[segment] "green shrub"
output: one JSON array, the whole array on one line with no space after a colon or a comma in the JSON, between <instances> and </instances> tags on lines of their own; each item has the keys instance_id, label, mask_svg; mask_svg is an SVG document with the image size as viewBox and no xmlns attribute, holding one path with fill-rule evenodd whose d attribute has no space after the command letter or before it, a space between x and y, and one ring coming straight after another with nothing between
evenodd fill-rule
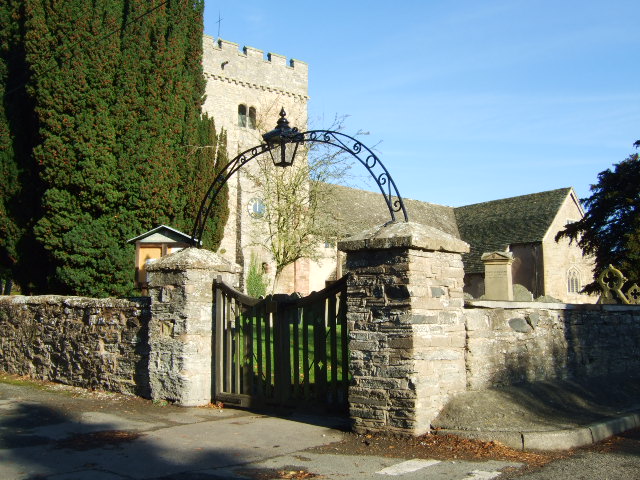
<instances>
[{"instance_id":1,"label":"green shrub","mask_svg":"<svg viewBox=\"0 0 640 480\"><path fill-rule=\"evenodd\" d=\"M252 253L246 281L246 286L247 294L253 297L265 297L269 283L263 271L262 266L255 255Z\"/></svg>"}]
</instances>

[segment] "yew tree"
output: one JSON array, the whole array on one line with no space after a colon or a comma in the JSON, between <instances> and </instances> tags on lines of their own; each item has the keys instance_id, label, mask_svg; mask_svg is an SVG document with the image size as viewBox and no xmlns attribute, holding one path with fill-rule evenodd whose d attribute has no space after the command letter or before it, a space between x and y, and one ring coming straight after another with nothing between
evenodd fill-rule
<instances>
[{"instance_id":1,"label":"yew tree","mask_svg":"<svg viewBox=\"0 0 640 480\"><path fill-rule=\"evenodd\" d=\"M622 271L629 280L629 284L640 283L640 159L638 153L634 153L612 167L598 174L598 182L590 187L591 194L588 198L582 199L585 209L585 215L581 220L569 224L557 234L556 240L565 237L577 243L586 255L594 255L595 261L596 278L610 264ZM595 281L585 287L585 292L596 292L600 289ZM634 144L637 149L640 145L640 140Z\"/></svg>"},{"instance_id":2,"label":"yew tree","mask_svg":"<svg viewBox=\"0 0 640 480\"><path fill-rule=\"evenodd\" d=\"M0 192L0 259L4 274L17 280L24 291L99 296L132 294L133 285L133 248L126 240L162 223L189 232L198 201L192 193L202 191L208 175L226 161L223 135L216 135L211 120L201 115L205 84L202 67L203 0L106 0L90 4L80 0L9 0L0 6L2 24L1 43L0 83L5 99L0 116L0 170L7 182ZM193 145L214 145L214 155L192 154ZM220 231L209 239L209 247L216 248ZM214 226L221 230L225 219L220 217ZM224 217L225 205L221 205L220 216Z\"/></svg>"},{"instance_id":3,"label":"yew tree","mask_svg":"<svg viewBox=\"0 0 640 480\"><path fill-rule=\"evenodd\" d=\"M39 213L39 199L42 189L37 166L32 155L32 148L38 137L37 124L34 112L34 99L27 93L26 82L28 78L26 54L24 19L25 4L21 1L8 0L0 5L0 90L0 95L4 102L0 106L0 198L0 281L16 280L21 283L43 285L42 266L38 260L42 255L42 248L34 239L33 224Z\"/></svg>"}]
</instances>

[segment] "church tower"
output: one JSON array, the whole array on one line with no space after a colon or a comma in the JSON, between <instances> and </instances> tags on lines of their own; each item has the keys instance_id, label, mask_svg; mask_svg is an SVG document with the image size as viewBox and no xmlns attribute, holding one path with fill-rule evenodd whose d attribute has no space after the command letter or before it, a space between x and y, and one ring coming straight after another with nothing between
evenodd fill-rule
<instances>
[{"instance_id":1,"label":"church tower","mask_svg":"<svg viewBox=\"0 0 640 480\"><path fill-rule=\"evenodd\" d=\"M238 44L204 35L203 43L203 67L206 80L206 97L203 108L215 121L217 129L224 128L227 133L227 145L229 161L245 150L262 143L262 134L274 128L281 108L285 109L291 125L306 131L308 94L308 65L304 62L292 59L288 61L285 57L248 47L240 49ZM260 264L269 262L264 248L256 244L256 232L260 215L265 206L259 190L247 176L247 172L256 167L255 160L242 167L229 181L229 216L219 251L224 257L241 265L244 271L243 284L253 254ZM286 290L305 290L298 285L290 285ZM300 272L293 272L291 276L294 283Z\"/></svg>"}]
</instances>

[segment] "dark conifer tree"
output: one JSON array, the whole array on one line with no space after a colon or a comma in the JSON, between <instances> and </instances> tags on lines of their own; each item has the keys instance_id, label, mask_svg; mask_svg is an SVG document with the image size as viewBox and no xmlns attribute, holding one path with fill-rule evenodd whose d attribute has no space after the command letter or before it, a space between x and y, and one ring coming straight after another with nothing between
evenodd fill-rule
<instances>
[{"instance_id":1,"label":"dark conifer tree","mask_svg":"<svg viewBox=\"0 0 640 480\"><path fill-rule=\"evenodd\" d=\"M205 144L216 142L215 138L205 139L200 134L203 128L210 133L209 122L199 114L205 86L202 71L202 1L178 0L148 2L143 0L108 0L93 3L90 8L81 0L27 0L22 2L24 64L22 69L28 80L21 108L30 103L36 134L26 150L37 166L28 168L29 174L36 174L42 187L33 198L37 199L35 237L42 250L38 257L46 283L38 289L50 292L99 296L130 294L133 286L133 247L126 244L126 240L161 223L188 230L193 220L192 192L206 187L192 186L203 177L194 168L205 168L203 163L190 157L188 146L196 140ZM13 129L3 113L0 129L0 154L8 152L1 168L16 186L2 190L0 228L7 232L7 238L18 238L20 227L6 207L23 187L15 149L4 148L10 141ZM1 246L8 252L19 250L14 239ZM3 54L0 75L7 79L7 55ZM3 6L2 15L6 16L10 8ZM209 165L215 170L215 157Z\"/></svg>"},{"instance_id":2,"label":"dark conifer tree","mask_svg":"<svg viewBox=\"0 0 640 480\"><path fill-rule=\"evenodd\" d=\"M635 152L622 161L599 173L597 183L591 186L591 196L581 200L587 209L584 217L577 222L571 223L556 235L556 240L565 237L576 242L586 254L594 256L596 277L610 265L620 269L628 279L624 291L634 283L640 285L640 156ZM584 287L586 292L599 292L599 285L595 281ZM633 145L640 148L640 140Z\"/></svg>"},{"instance_id":3,"label":"dark conifer tree","mask_svg":"<svg viewBox=\"0 0 640 480\"><path fill-rule=\"evenodd\" d=\"M17 280L25 293L44 289L46 266L39 260L43 254L42 247L34 240L33 225L39 211L39 199L42 193L42 187L32 153L33 146L38 140L37 124L34 112L34 103L27 91L29 72L25 53L26 6L22 0L8 0L0 4L0 90L0 96L3 100L0 106L0 276L4 281Z\"/></svg>"},{"instance_id":4,"label":"dark conifer tree","mask_svg":"<svg viewBox=\"0 0 640 480\"><path fill-rule=\"evenodd\" d=\"M15 113L8 110L6 102L2 102L4 107L0 109L0 180L0 244L0 280L6 281L11 278L14 265L17 261L17 242L20 235L17 218L12 214L11 210L20 189L19 180L19 160L14 143L15 139L10 123L14 119ZM0 24L5 25L0 31L0 93L3 99L15 85L15 64L19 61L17 49L21 42L19 32L22 22L15 4L8 2L0 5ZM16 92L13 98L19 98Z\"/></svg>"},{"instance_id":5,"label":"dark conifer tree","mask_svg":"<svg viewBox=\"0 0 640 480\"><path fill-rule=\"evenodd\" d=\"M192 222L196 217L202 201L209 188L218 174L228 163L226 148L226 132L217 133L213 119L204 114L196 132L196 137L190 149L190 156L189 163L194 167L187 170L189 176L185 178L187 192L185 218ZM204 231L202 241L203 247L215 250L219 245L222 239L224 227L228 218L229 212L227 201L228 195L228 188L226 183L220 191L209 213L208 221ZM192 223L185 226L187 232L191 233Z\"/></svg>"},{"instance_id":6,"label":"dark conifer tree","mask_svg":"<svg viewBox=\"0 0 640 480\"><path fill-rule=\"evenodd\" d=\"M27 59L33 72L31 87L35 101L41 141L33 150L45 188L42 198L42 215L35 227L36 238L45 247L52 270L48 286L55 292L89 295L128 294L128 279L124 267L126 250L119 245L117 210L126 195L118 186L119 176L114 148L116 140L110 109L117 95L113 87L113 78L119 63L118 36L103 34L119 24L119 11L112 2L96 2L89 11L82 0L66 0L53 2L28 2ZM98 46L93 42L102 37Z\"/></svg>"}]
</instances>

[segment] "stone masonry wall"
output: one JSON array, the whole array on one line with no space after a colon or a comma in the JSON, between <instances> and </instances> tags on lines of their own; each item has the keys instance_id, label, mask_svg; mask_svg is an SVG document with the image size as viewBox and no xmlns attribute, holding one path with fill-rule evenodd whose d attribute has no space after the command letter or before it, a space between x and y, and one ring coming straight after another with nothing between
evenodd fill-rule
<instances>
[{"instance_id":1,"label":"stone masonry wall","mask_svg":"<svg viewBox=\"0 0 640 480\"><path fill-rule=\"evenodd\" d=\"M225 130L227 134L227 150L230 161L240 153L263 142L261 134L275 128L281 107L285 109L291 126L307 131L308 67L305 62L292 59L273 53L267 53L249 46L241 48L238 44L204 35L203 40L203 72L206 79L206 92L203 110L215 119L216 128ZM257 174L257 158L243 166L228 182L229 216L218 252L227 259L242 266L244 279L248 271L252 253L259 263L266 262L273 266L272 258L267 249L261 246L267 237L262 220L252 218L247 207L252 198L265 200L262 192L245 173ZM241 104L256 110L256 128L238 125L238 108ZM293 267L284 274L292 275Z\"/></svg>"},{"instance_id":2,"label":"stone masonry wall","mask_svg":"<svg viewBox=\"0 0 640 480\"><path fill-rule=\"evenodd\" d=\"M462 262L460 256L444 252L384 250L354 253L350 255L347 266L353 275L349 282L347 302L350 337L351 366L354 382L350 390L351 417L355 420L355 428L364 431L382 430L418 434L428 431L430 424L451 395L465 390L465 329L462 308ZM356 275L352 270L356 265L368 263L368 267L359 266Z\"/></svg>"},{"instance_id":3,"label":"stone masonry wall","mask_svg":"<svg viewBox=\"0 0 640 480\"><path fill-rule=\"evenodd\" d=\"M349 391L350 415L354 419L356 431L382 430L389 425L394 429L412 428L415 421L413 406L416 402L415 373L412 359L413 351L413 338L410 318L404 316L409 306L406 269L397 267L407 264L408 258L402 252L385 250L374 252L357 252L349 255L347 267L353 273L348 282L347 301L347 318L349 331L350 369L353 376L353 383ZM352 271L357 268L358 274Z\"/></svg>"},{"instance_id":4,"label":"stone masonry wall","mask_svg":"<svg viewBox=\"0 0 640 480\"><path fill-rule=\"evenodd\" d=\"M601 305L536 304L495 302L470 302L465 311L465 320L467 340L467 389L475 390L516 383L580 377L637 375L640 370L640 308L633 306Z\"/></svg>"},{"instance_id":5,"label":"stone masonry wall","mask_svg":"<svg viewBox=\"0 0 640 480\"><path fill-rule=\"evenodd\" d=\"M149 325L150 340L149 373L151 395L154 400L167 400L183 406L198 406L208 404L212 398L212 330L213 282L218 275L230 284L237 285L239 267L226 261L223 257L205 249L189 248L161 258L147 267L151 300L152 318Z\"/></svg>"},{"instance_id":6,"label":"stone masonry wall","mask_svg":"<svg viewBox=\"0 0 640 480\"><path fill-rule=\"evenodd\" d=\"M350 332L350 366L353 380L349 392L350 413L356 432L381 431L420 435L430 430L430 425L450 396L465 389L465 331L463 315L463 267L460 252L468 248L466 244L441 232L417 224L398 222L374 228L339 243L339 248L347 253L346 267L350 274L347 293L347 316Z\"/></svg>"},{"instance_id":7,"label":"stone masonry wall","mask_svg":"<svg viewBox=\"0 0 640 480\"><path fill-rule=\"evenodd\" d=\"M447 252L413 251L412 305L413 307L412 326L414 338L414 357L416 361L416 383L419 401L417 408L419 425L422 425L422 433L429 430L432 419L436 417L451 396L466 390L465 353L465 329L463 311L463 263L460 255Z\"/></svg>"},{"instance_id":8,"label":"stone masonry wall","mask_svg":"<svg viewBox=\"0 0 640 480\"><path fill-rule=\"evenodd\" d=\"M133 300L51 296L0 296L0 369L8 372L85 388L98 389L149 397L148 366L148 325L150 312L148 299Z\"/></svg>"}]
</instances>

